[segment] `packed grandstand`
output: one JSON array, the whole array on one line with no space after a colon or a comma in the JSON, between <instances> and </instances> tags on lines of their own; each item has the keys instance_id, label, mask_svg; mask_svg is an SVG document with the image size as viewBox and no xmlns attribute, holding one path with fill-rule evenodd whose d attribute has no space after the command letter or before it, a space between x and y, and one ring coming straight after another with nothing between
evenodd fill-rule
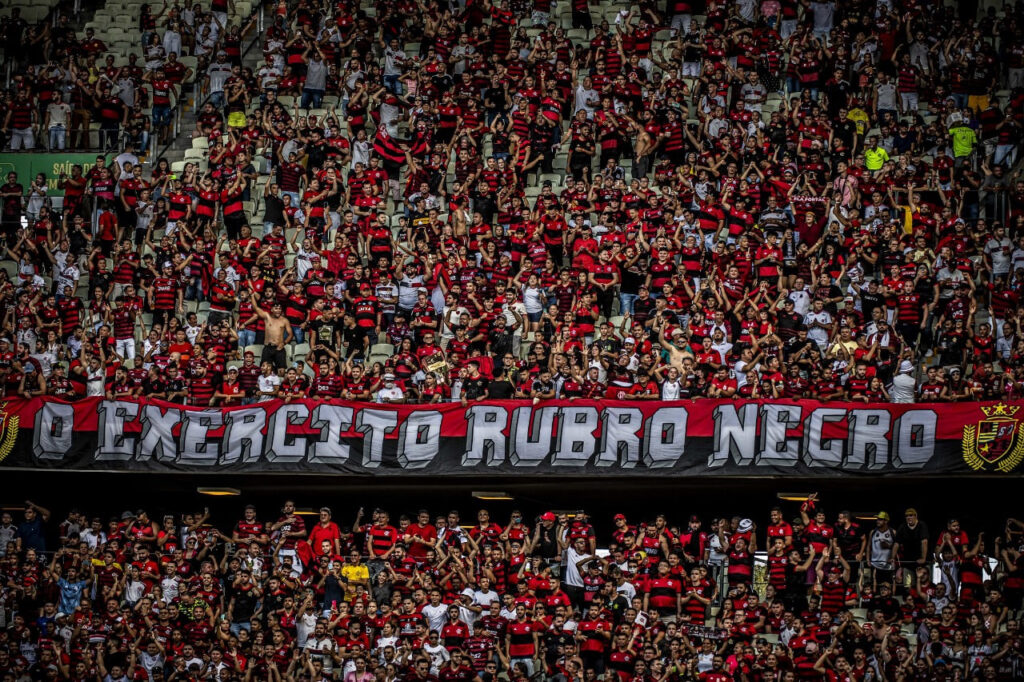
<instances>
[{"instance_id":1,"label":"packed grandstand","mask_svg":"<svg viewBox=\"0 0 1024 682\"><path fill-rule=\"evenodd\" d=\"M1018 161L1024 122L1024 3L923 0L673 0L632 4L616 0L360 0L145 4L130 0L54 0L1 7L0 298L0 458L32 423L45 425L23 449L46 461L99 415L98 442L125 422L95 399L186 410L268 405L250 440L276 447L269 421L327 401L408 404L601 400L683 404L812 399L879 420L882 403L986 403L938 411L892 412L893 426L826 448L826 415L804 443L810 463L922 467L934 436L975 469L1013 470L1024 456L1018 401L1024 397L1024 185ZM808 497L753 519L679 513L591 521L581 509L497 518L409 510L382 494L380 508L341 523L327 507L308 523L289 501L279 514L247 506L237 523L177 507L154 519L141 509L110 518L75 510L61 523L35 502L0 515L0 675L1 680L454 682L923 681L1024 679L1024 523L1011 517L995 537L902 507L862 519ZM729 439L708 448L734 459L749 426L734 408ZM157 432L149 422L131 432L197 451L186 430ZM682 452L666 419L645 408L656 442ZM636 421L621 456L639 458ZM455 431L437 416L432 446Z\"/></svg>"},{"instance_id":2,"label":"packed grandstand","mask_svg":"<svg viewBox=\"0 0 1024 682\"><path fill-rule=\"evenodd\" d=\"M237 521L202 511L181 511L151 518L143 508L106 518L73 509L61 522L35 501L0 517L0 618L0 672L5 680L180 680L343 680L347 682L489 682L500 680L664 682L1020 680L1024 669L1019 617L1024 586L1024 523L1011 517L995 537L964 529L954 517L929 527L913 508L865 517L824 508L815 494L766 512L764 519L662 515L594 520L611 531L597 533L585 510L543 512L532 519L515 510L498 521L483 508L464 521L455 510L435 516L425 509L392 518L386 509L359 510L352 523L335 518L331 509L301 510L288 500L278 513L239 504Z\"/></svg>"},{"instance_id":3,"label":"packed grandstand","mask_svg":"<svg viewBox=\"0 0 1024 682\"><path fill-rule=\"evenodd\" d=\"M14 6L1 12L6 72L4 152L1 371L7 397L145 397L194 406L234 406L278 398L422 403L517 398L791 398L898 403L1020 398L1024 385L1021 292L1024 281L1024 183L1016 166L1024 105L1024 50L1019 3L998 7L936 2L685 2L642 4L534 1L277 3L215 2L208 8L112 2L99 5Z\"/></svg>"}]
</instances>

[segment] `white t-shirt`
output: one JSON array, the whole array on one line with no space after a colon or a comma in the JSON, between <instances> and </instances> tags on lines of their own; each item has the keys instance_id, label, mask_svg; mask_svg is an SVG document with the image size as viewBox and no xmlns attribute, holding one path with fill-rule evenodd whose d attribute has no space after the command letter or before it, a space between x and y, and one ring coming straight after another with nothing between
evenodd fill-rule
<instances>
[{"instance_id":1,"label":"white t-shirt","mask_svg":"<svg viewBox=\"0 0 1024 682\"><path fill-rule=\"evenodd\" d=\"M163 595L163 600L165 603L169 603L177 598L179 594L179 580L175 577L166 577L161 580L161 587Z\"/></svg>"},{"instance_id":2,"label":"white t-shirt","mask_svg":"<svg viewBox=\"0 0 1024 682\"><path fill-rule=\"evenodd\" d=\"M67 286L75 288L80 277L80 269L72 262L60 272L58 280L58 289L62 294L65 286ZM71 292L74 296L74 291Z\"/></svg>"},{"instance_id":3,"label":"white t-shirt","mask_svg":"<svg viewBox=\"0 0 1024 682\"><path fill-rule=\"evenodd\" d=\"M71 109L69 104L61 102L53 102L47 106L47 112L49 115L49 123L50 127L61 126L67 127L68 119Z\"/></svg>"},{"instance_id":4,"label":"white t-shirt","mask_svg":"<svg viewBox=\"0 0 1024 682\"><path fill-rule=\"evenodd\" d=\"M1010 271L1012 242L1006 236L1000 240L993 237L986 242L985 247L985 252L991 257L993 272L997 274L1005 274Z\"/></svg>"},{"instance_id":5,"label":"white t-shirt","mask_svg":"<svg viewBox=\"0 0 1024 682\"><path fill-rule=\"evenodd\" d=\"M403 64L407 58L405 52L400 49L395 50L389 47L384 51L385 61L384 75L389 76L397 76L401 75L404 69Z\"/></svg>"},{"instance_id":6,"label":"white t-shirt","mask_svg":"<svg viewBox=\"0 0 1024 682\"><path fill-rule=\"evenodd\" d=\"M909 404L915 402L916 390L916 381L911 375L905 374L898 374L893 380L892 386L890 390L890 396L891 402L896 403Z\"/></svg>"},{"instance_id":7,"label":"white t-shirt","mask_svg":"<svg viewBox=\"0 0 1024 682\"><path fill-rule=\"evenodd\" d=\"M802 289L800 290L793 290L786 297L794 302L794 312L800 315L806 315L809 311L811 298L807 291Z\"/></svg>"},{"instance_id":8,"label":"white t-shirt","mask_svg":"<svg viewBox=\"0 0 1024 682\"><path fill-rule=\"evenodd\" d=\"M681 382L677 380L674 381L666 379L661 386L661 396L662 400L675 400L679 399L681 392Z\"/></svg>"},{"instance_id":9,"label":"white t-shirt","mask_svg":"<svg viewBox=\"0 0 1024 682\"><path fill-rule=\"evenodd\" d=\"M310 652L318 652L311 654L311 658L315 661L318 657L322 662L324 672L328 673L332 672L334 662L330 655L325 652L333 652L337 647L336 643L331 637L326 637L322 640L318 641L312 638L307 641L304 649Z\"/></svg>"},{"instance_id":10,"label":"white t-shirt","mask_svg":"<svg viewBox=\"0 0 1024 682\"><path fill-rule=\"evenodd\" d=\"M486 593L478 589L474 593L473 597L474 603L482 607L487 610L492 602L500 601L500 597L496 591L489 589Z\"/></svg>"},{"instance_id":11,"label":"white t-shirt","mask_svg":"<svg viewBox=\"0 0 1024 682\"><path fill-rule=\"evenodd\" d=\"M397 300L398 294L398 287L392 283L382 282L375 286L374 294L379 300L380 309L382 313L393 313L397 306L393 303L386 303L383 299L392 299Z\"/></svg>"},{"instance_id":12,"label":"white t-shirt","mask_svg":"<svg viewBox=\"0 0 1024 682\"><path fill-rule=\"evenodd\" d=\"M139 662L146 671L150 671L154 668L163 666L164 656L160 653L151 656L149 653L143 650L139 655Z\"/></svg>"},{"instance_id":13,"label":"white t-shirt","mask_svg":"<svg viewBox=\"0 0 1024 682\"><path fill-rule=\"evenodd\" d=\"M425 605L421 612L424 617L427 621L427 626L428 632L436 630L440 633L446 621L448 607L443 603L436 605L436 607L430 604Z\"/></svg>"},{"instance_id":14,"label":"white t-shirt","mask_svg":"<svg viewBox=\"0 0 1024 682\"><path fill-rule=\"evenodd\" d=\"M812 327L812 323L816 322L827 326L832 323L832 317L827 311L823 310L820 312L810 312L805 316L804 321L808 328L808 337L813 341L820 346L826 345L828 341L828 332L824 329L820 327Z\"/></svg>"},{"instance_id":15,"label":"white t-shirt","mask_svg":"<svg viewBox=\"0 0 1024 682\"><path fill-rule=\"evenodd\" d=\"M423 650L431 657L431 663L430 674L436 676L443 665L450 659L450 655L446 648L443 644L438 644L435 648L429 644L424 644Z\"/></svg>"},{"instance_id":16,"label":"white t-shirt","mask_svg":"<svg viewBox=\"0 0 1024 682\"><path fill-rule=\"evenodd\" d=\"M226 81L231 74L232 68L231 64L227 62L221 63L214 61L207 69L207 75L210 81L209 90L211 93L224 92L224 85Z\"/></svg>"},{"instance_id":17,"label":"white t-shirt","mask_svg":"<svg viewBox=\"0 0 1024 682\"><path fill-rule=\"evenodd\" d=\"M264 65L258 70L257 75L261 80L261 88L265 90L268 89L276 89L278 80L282 75L280 70L278 70L276 66L270 65Z\"/></svg>"},{"instance_id":18,"label":"white t-shirt","mask_svg":"<svg viewBox=\"0 0 1024 682\"><path fill-rule=\"evenodd\" d=\"M86 373L87 397L101 397L105 395L105 382L106 374L102 367L94 371L91 369L86 368Z\"/></svg>"},{"instance_id":19,"label":"white t-shirt","mask_svg":"<svg viewBox=\"0 0 1024 682\"><path fill-rule=\"evenodd\" d=\"M300 617L296 619L296 643L299 648L304 648L307 642L311 636L315 628L316 622L316 615L308 610Z\"/></svg>"},{"instance_id":20,"label":"white t-shirt","mask_svg":"<svg viewBox=\"0 0 1024 682\"><path fill-rule=\"evenodd\" d=\"M723 547L720 540L719 535L716 533L709 536L709 565L722 565L728 557L727 551L728 547Z\"/></svg>"},{"instance_id":21,"label":"white t-shirt","mask_svg":"<svg viewBox=\"0 0 1024 682\"><path fill-rule=\"evenodd\" d=\"M588 90L582 84L577 87L575 94L575 107L574 114L581 109L587 111L587 117L591 118L597 107L590 102L600 102L600 94L592 88Z\"/></svg>"},{"instance_id":22,"label":"white t-shirt","mask_svg":"<svg viewBox=\"0 0 1024 682\"><path fill-rule=\"evenodd\" d=\"M530 314L542 313L544 309L543 289L532 287L524 287L522 291L523 293L523 301L526 312Z\"/></svg>"},{"instance_id":23,"label":"white t-shirt","mask_svg":"<svg viewBox=\"0 0 1024 682\"><path fill-rule=\"evenodd\" d=\"M893 567L892 561L893 555L893 547L895 540L895 535L891 528L888 528L884 531L875 530L871 535L869 551L869 563L872 567L884 570L891 570Z\"/></svg>"},{"instance_id":24,"label":"white t-shirt","mask_svg":"<svg viewBox=\"0 0 1024 682\"><path fill-rule=\"evenodd\" d=\"M391 388L383 387L376 392L375 402L380 403L388 402L396 400L401 400L404 396L404 392L397 385L393 385Z\"/></svg>"},{"instance_id":25,"label":"white t-shirt","mask_svg":"<svg viewBox=\"0 0 1024 682\"><path fill-rule=\"evenodd\" d=\"M272 374L268 376L260 375L258 378L258 390L262 393L276 391L281 383L280 377L275 374ZM272 396L262 395L260 398L260 402L272 400Z\"/></svg>"},{"instance_id":26,"label":"white t-shirt","mask_svg":"<svg viewBox=\"0 0 1024 682\"><path fill-rule=\"evenodd\" d=\"M567 585L578 587L583 587L583 580L577 566L578 562L590 556L589 552L579 553L571 546L566 549L566 568L565 581Z\"/></svg>"}]
</instances>

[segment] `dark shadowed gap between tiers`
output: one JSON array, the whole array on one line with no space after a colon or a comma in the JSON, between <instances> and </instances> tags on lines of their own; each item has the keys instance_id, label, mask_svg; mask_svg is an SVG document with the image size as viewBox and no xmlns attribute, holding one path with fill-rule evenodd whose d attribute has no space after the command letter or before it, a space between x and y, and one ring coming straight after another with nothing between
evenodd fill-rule
<instances>
[{"instance_id":1,"label":"dark shadowed gap between tiers","mask_svg":"<svg viewBox=\"0 0 1024 682\"><path fill-rule=\"evenodd\" d=\"M474 523L477 509L488 508L494 521L505 524L512 509L520 509L528 520L549 509L566 510L585 508L599 532L611 532L614 513L625 513L632 523L665 513L671 525L684 524L690 514L697 513L706 524L718 515L751 517L762 528L772 507L781 506L787 518L798 516L799 503L777 500L777 491L818 492L830 521L842 508L859 514L884 510L897 519L907 507L915 507L931 528L941 528L952 514L973 534L982 529L993 535L1008 516L1024 517L1020 502L1021 476L991 476L961 480L951 477L857 477L818 479L788 477L684 479L680 478L482 477L390 477L384 478L294 474L213 474L76 472L3 470L0 507L16 507L28 498L51 509L59 520L72 507L105 520L126 510L146 509L151 518L211 507L214 525L229 527L240 517L244 504L256 504L260 518L275 516L283 500L292 497L300 508L332 507L337 522L348 525L359 507L388 509L393 518L425 508L433 515L458 510L464 523ZM209 497L198 494L197 486L227 486L241 490L239 497ZM471 497L474 490L502 490L515 498L510 501L482 501Z\"/></svg>"}]
</instances>

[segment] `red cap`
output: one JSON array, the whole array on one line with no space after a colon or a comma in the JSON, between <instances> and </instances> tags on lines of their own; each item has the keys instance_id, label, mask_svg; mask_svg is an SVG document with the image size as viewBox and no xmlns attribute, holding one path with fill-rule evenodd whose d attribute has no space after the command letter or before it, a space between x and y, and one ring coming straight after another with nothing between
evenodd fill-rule
<instances>
[{"instance_id":1,"label":"red cap","mask_svg":"<svg viewBox=\"0 0 1024 682\"><path fill-rule=\"evenodd\" d=\"M552 512L548 511L541 515L541 520L546 521L555 521L557 516Z\"/></svg>"},{"instance_id":2,"label":"red cap","mask_svg":"<svg viewBox=\"0 0 1024 682\"><path fill-rule=\"evenodd\" d=\"M614 516L613 520L617 521L620 520L626 520L626 516L623 514L619 513Z\"/></svg>"}]
</instances>

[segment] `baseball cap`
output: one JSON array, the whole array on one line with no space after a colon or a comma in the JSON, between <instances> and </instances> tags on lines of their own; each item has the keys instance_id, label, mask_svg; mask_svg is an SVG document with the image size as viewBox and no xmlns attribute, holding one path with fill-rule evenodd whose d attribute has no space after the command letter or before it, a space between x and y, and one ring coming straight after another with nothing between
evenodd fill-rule
<instances>
[{"instance_id":1,"label":"baseball cap","mask_svg":"<svg viewBox=\"0 0 1024 682\"><path fill-rule=\"evenodd\" d=\"M626 520L626 516L624 514L618 513L620 514L616 514L613 518L613 520L617 521L618 520Z\"/></svg>"},{"instance_id":2,"label":"baseball cap","mask_svg":"<svg viewBox=\"0 0 1024 682\"><path fill-rule=\"evenodd\" d=\"M555 521L556 517L554 513L550 511L541 514L541 520L546 521Z\"/></svg>"},{"instance_id":3,"label":"baseball cap","mask_svg":"<svg viewBox=\"0 0 1024 682\"><path fill-rule=\"evenodd\" d=\"M877 519L882 520L890 520L890 517L888 513L884 511L880 511L876 516Z\"/></svg>"}]
</instances>

